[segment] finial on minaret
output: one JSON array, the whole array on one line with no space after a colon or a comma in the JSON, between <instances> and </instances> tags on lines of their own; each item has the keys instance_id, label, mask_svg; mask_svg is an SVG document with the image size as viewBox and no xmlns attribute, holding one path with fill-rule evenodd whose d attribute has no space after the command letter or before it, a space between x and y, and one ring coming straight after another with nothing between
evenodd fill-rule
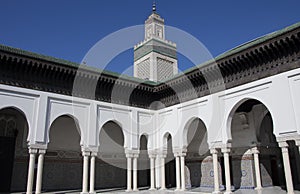
<instances>
[{"instance_id":1,"label":"finial on minaret","mask_svg":"<svg viewBox=\"0 0 300 194\"><path fill-rule=\"evenodd\" d=\"M153 1L152 12L155 13L156 13L156 3L157 2Z\"/></svg>"}]
</instances>

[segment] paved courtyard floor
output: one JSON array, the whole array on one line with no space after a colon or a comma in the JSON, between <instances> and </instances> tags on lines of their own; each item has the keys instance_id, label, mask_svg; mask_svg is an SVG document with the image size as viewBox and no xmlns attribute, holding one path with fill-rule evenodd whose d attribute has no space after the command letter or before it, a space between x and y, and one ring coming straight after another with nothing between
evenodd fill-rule
<instances>
[{"instance_id":1,"label":"paved courtyard floor","mask_svg":"<svg viewBox=\"0 0 300 194\"><path fill-rule=\"evenodd\" d=\"M154 191L149 191L146 189L141 189L140 191L136 192L125 192L125 190L120 189L116 189L98 190L95 192L100 193L125 194L123 193L132 194L167 194L172 193L177 194L194 194L198 193L201 194L201 193L205 194L213 192L203 189L198 188L187 191L174 191L174 189L170 189L162 191L158 190ZM287 192L278 187L267 187L269 188L264 188L261 190L248 190L242 189L244 190L237 190L233 192L236 194L286 194ZM78 194L81 192L76 190L71 190L73 191L66 191L50 192L46 192L44 193L51 194ZM295 194L300 194L300 191L295 191Z\"/></svg>"}]
</instances>

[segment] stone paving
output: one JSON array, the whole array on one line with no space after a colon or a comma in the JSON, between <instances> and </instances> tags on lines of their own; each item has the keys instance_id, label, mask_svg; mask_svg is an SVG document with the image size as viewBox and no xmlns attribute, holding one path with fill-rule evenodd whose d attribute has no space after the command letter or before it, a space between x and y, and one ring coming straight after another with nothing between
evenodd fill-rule
<instances>
[{"instance_id":1,"label":"stone paving","mask_svg":"<svg viewBox=\"0 0 300 194\"><path fill-rule=\"evenodd\" d=\"M141 190L137 192L131 191L133 192L125 192L125 190L117 189L98 190L95 192L100 193L105 193L110 194L108 193L117 194L125 194L123 193L132 194L168 194L172 193L177 194L196 194L196 193L200 194L204 194L211 193L211 191L205 190L198 188L187 191L174 191L173 189L161 191L157 190L155 191ZM244 190L246 189L234 191L235 194L286 194L287 192L278 187L267 187L269 188L264 188L261 190ZM80 191L74 190L73 191L69 191L49 192L45 192L45 194L80 194ZM300 194L300 191L295 191L295 194Z\"/></svg>"}]
</instances>

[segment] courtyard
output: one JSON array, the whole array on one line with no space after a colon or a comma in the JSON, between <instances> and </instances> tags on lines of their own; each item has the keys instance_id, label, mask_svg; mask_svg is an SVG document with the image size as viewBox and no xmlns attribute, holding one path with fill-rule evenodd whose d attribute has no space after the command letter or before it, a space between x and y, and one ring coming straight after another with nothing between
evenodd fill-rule
<instances>
[{"instance_id":1,"label":"courtyard","mask_svg":"<svg viewBox=\"0 0 300 194\"><path fill-rule=\"evenodd\" d=\"M159 190L149 191L148 188L141 188L138 192L134 191L130 192L127 192L123 189L110 189L96 190L96 193L110 193L119 194L123 193L134 194L138 193L139 194L167 194L171 193L186 194L190 194L201 193L205 194L208 193L212 193L212 189L203 189L197 188L186 191L174 191L174 189L169 189L162 191ZM287 192L279 187L267 187L260 190L252 190L242 189L234 191L235 194L284 194ZM69 190L67 191L48 192L44 192L42 193L49 194L53 194L51 193L58 194L78 194L82 191L78 190ZM295 194L300 194L300 191L295 190L297 191L294 191ZM13 193L16 194L23 194L21 193Z\"/></svg>"}]
</instances>

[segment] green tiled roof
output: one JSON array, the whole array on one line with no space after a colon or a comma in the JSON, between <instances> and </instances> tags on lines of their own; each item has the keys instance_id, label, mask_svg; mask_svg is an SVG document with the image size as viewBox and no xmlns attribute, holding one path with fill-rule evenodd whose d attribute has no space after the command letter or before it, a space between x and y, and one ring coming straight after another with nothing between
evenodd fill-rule
<instances>
[{"instance_id":1,"label":"green tiled roof","mask_svg":"<svg viewBox=\"0 0 300 194\"><path fill-rule=\"evenodd\" d=\"M215 58L205 62L197 65L175 75L172 77L162 81L163 82L165 82L176 78L181 76L182 75L193 71L198 68L203 67L212 63L218 60L224 59L225 58L229 56L237 53L247 49L254 46L259 45L259 44L269 40L287 32L291 31L300 27L300 22L299 22L292 25L282 29L265 35L257 38L255 39L242 44L232 49L231 49L216 57Z\"/></svg>"},{"instance_id":2,"label":"green tiled roof","mask_svg":"<svg viewBox=\"0 0 300 194\"><path fill-rule=\"evenodd\" d=\"M163 82L144 81L145 80L126 75L123 75L115 72L104 70L89 66L85 65L81 65L78 63L73 62L57 58L36 53L27 51L20 49L7 46L0 44L0 50L25 56L29 57L34 59L43 60L68 66L75 67L79 67L89 71L102 73L110 76L123 78L123 79L140 83L143 83L151 85L157 85ZM222 54L211 60L195 66L184 71L168 79L163 81L168 81L176 78L186 73L192 72L194 70L200 67L208 65L217 60L220 60L237 53L264 42L280 35L296 29L300 27L300 22L299 22L280 30L271 33L255 39L238 46Z\"/></svg>"},{"instance_id":3,"label":"green tiled roof","mask_svg":"<svg viewBox=\"0 0 300 194\"><path fill-rule=\"evenodd\" d=\"M23 50L21 49L8 46L0 44L0 50L7 52L25 56L33 59L42 60L67 66L78 68L85 70L91 71L97 73L101 73L114 77L122 78L126 80L132 81L140 83L143 83L151 85L156 85L157 83L152 81L146 80L141 79L111 71L105 70L101 70L101 69L86 65L81 65L78 63L73 62L62 59L57 58L40 54L28 51Z\"/></svg>"}]
</instances>

